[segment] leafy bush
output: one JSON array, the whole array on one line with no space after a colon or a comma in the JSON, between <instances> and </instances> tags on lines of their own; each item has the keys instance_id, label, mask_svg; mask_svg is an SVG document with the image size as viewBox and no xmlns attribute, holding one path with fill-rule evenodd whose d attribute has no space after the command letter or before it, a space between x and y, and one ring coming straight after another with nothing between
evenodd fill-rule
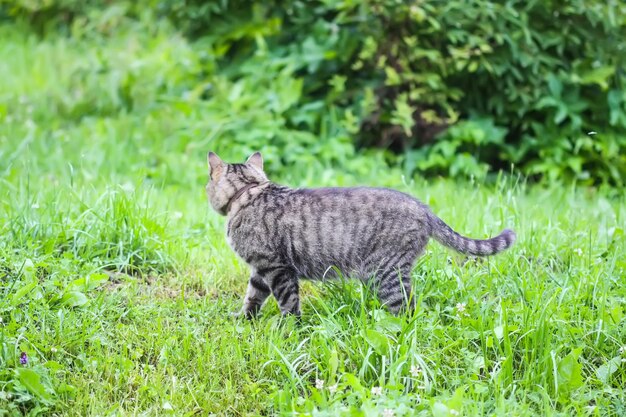
<instances>
[{"instance_id":1,"label":"leafy bush","mask_svg":"<svg viewBox=\"0 0 626 417\"><path fill-rule=\"evenodd\" d=\"M626 175L626 106L623 74L626 25L617 18L626 6L615 3L580 1L499 4L491 1L410 3L383 0L374 2L351 2L327 3L291 2L291 6L278 11L268 8L267 15L279 15L283 23L280 33L273 37L269 49L277 56L290 60L303 78L305 96L339 106L356 119L360 131L353 136L360 146L382 146L404 151L416 149L407 160L421 155L418 167L448 170L448 174L485 172L482 167L509 168L512 163L519 165L529 174L546 174L553 178L571 177L599 179L622 183Z\"/></svg>"},{"instance_id":2,"label":"leafy bush","mask_svg":"<svg viewBox=\"0 0 626 417\"><path fill-rule=\"evenodd\" d=\"M195 48L202 61L224 78L254 85L262 76L280 77L289 72L299 93L287 107L272 110L304 145L331 131L359 147L387 147L403 155L406 170L434 174L483 176L490 169L511 169L512 164L531 175L623 184L626 179L626 92L624 81L626 30L625 3L578 0L503 3L485 0L404 2L395 0L325 2L296 0L263 2L178 0L146 1L135 3L114 3L131 17L148 12L165 17L195 40ZM94 17L101 3L60 0L39 3L22 0L10 0L7 13L36 21L40 13ZM199 86L215 80L212 73L197 73ZM276 96L294 93L289 91L275 91ZM35 10L31 4L46 4Z\"/></svg>"}]
</instances>

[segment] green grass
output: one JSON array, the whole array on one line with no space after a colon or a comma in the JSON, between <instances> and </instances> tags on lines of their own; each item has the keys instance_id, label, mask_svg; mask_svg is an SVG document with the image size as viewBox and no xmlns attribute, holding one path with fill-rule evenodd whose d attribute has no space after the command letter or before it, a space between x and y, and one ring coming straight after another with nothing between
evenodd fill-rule
<instances>
[{"instance_id":1,"label":"green grass","mask_svg":"<svg viewBox=\"0 0 626 417\"><path fill-rule=\"evenodd\" d=\"M191 84L189 73L207 69L189 44L160 27L142 35L126 30L110 38L91 36L38 40L17 26L0 27L0 372L0 415L261 415L378 416L391 409L396 416L513 415L626 415L626 331L626 208L623 191L607 188L589 189L559 184L529 186L525 181L503 176L491 184L403 178L399 169L387 170L380 155L347 157L341 165L311 159L302 164L282 156L275 143L290 131L279 123L266 129L283 129L267 141L267 166L275 180L295 186L349 185L358 184L389 186L418 196L459 232L483 238L510 226L520 239L510 252L482 261L467 260L432 243L412 274L419 306L414 314L396 318L381 310L372 296L354 282L304 285L302 320L281 319L273 299L254 322L231 318L230 313L238 309L246 287L247 269L226 245L223 220L209 209L204 194L207 149L223 150L228 159L244 159L256 145L235 137L257 121L268 122L261 102L232 107L231 81L211 75L215 90L206 101L185 93ZM261 95L278 85L257 85ZM20 364L21 352L27 353L28 364ZM315 155L327 153L322 142ZM179 62L190 62L183 72Z\"/></svg>"}]
</instances>

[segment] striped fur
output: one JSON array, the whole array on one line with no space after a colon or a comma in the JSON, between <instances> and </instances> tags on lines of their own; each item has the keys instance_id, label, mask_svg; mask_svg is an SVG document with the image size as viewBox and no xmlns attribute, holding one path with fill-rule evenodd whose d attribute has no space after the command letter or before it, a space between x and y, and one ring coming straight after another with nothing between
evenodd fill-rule
<instances>
[{"instance_id":1,"label":"striped fur","mask_svg":"<svg viewBox=\"0 0 626 417\"><path fill-rule=\"evenodd\" d=\"M316 279L331 279L338 275L354 277L374 286L382 303L394 314L413 305L410 277L412 267L431 237L443 244L462 253L479 256L493 255L510 247L515 240L514 232L507 229L494 238L483 240L472 239L461 236L431 212L427 206L407 194L388 189L359 187L345 188L293 189L270 182L263 171L263 162L260 153L253 154L245 164L226 164L213 153L209 153L210 180L207 186L207 193L210 204L218 213L227 216L227 237L232 249L252 268L242 313L249 317L255 315L270 294L274 295L283 314L300 314L298 283L299 278Z\"/></svg>"}]
</instances>

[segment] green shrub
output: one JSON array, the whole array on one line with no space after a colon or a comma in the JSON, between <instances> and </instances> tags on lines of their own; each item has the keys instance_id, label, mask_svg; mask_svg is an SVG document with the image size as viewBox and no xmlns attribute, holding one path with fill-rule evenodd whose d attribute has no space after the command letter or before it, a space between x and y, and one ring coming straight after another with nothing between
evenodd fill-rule
<instances>
[{"instance_id":1,"label":"green shrub","mask_svg":"<svg viewBox=\"0 0 626 417\"><path fill-rule=\"evenodd\" d=\"M539 2L473 0L448 2L383 0L305 1L298 0L265 2L177 0L147 0L137 3L105 3L131 16L145 15L165 17L193 40L199 58L233 83L246 77L252 85L262 76L279 77L287 71L299 82L298 96L288 107L272 110L294 134L312 139L329 134L348 139L357 147L386 147L402 155L408 172L416 170L426 174L483 175L492 168L509 170L513 166L530 175L622 184L626 179L626 92L623 73L626 56L626 3L583 0L554 0ZM41 25L37 15L62 23L67 16L82 16L82 24L107 13L101 2L5 0L5 12ZM213 81L213 73L197 73L198 86ZM260 76L254 66L270 72Z\"/></svg>"},{"instance_id":2,"label":"green shrub","mask_svg":"<svg viewBox=\"0 0 626 417\"><path fill-rule=\"evenodd\" d=\"M416 166L427 172L432 168L452 175L482 172L486 166L509 169L513 163L529 174L546 174L553 178L573 177L583 180L590 178L622 183L626 178L626 94L623 75L626 44L626 25L622 18L626 8L623 3L587 1L511 2L504 4L485 0L413 3L382 0L373 2L304 3L292 2L293 7L282 14L283 28L275 43L287 51L284 55L299 63L307 95L313 98L323 97L355 114L360 128L355 141L362 146L382 146L410 152L407 163L418 154L421 160Z\"/></svg>"}]
</instances>

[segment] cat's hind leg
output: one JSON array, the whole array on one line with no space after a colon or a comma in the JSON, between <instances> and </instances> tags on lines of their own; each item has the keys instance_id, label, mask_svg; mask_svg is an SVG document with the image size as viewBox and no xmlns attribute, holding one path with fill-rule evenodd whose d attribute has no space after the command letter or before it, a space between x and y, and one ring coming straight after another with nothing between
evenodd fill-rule
<instances>
[{"instance_id":1,"label":"cat's hind leg","mask_svg":"<svg viewBox=\"0 0 626 417\"><path fill-rule=\"evenodd\" d=\"M377 275L377 294L381 303L392 313L397 315L403 310L407 310L412 311L415 307L415 301L413 297L410 274L411 272L411 265L404 265L386 269Z\"/></svg>"}]
</instances>

